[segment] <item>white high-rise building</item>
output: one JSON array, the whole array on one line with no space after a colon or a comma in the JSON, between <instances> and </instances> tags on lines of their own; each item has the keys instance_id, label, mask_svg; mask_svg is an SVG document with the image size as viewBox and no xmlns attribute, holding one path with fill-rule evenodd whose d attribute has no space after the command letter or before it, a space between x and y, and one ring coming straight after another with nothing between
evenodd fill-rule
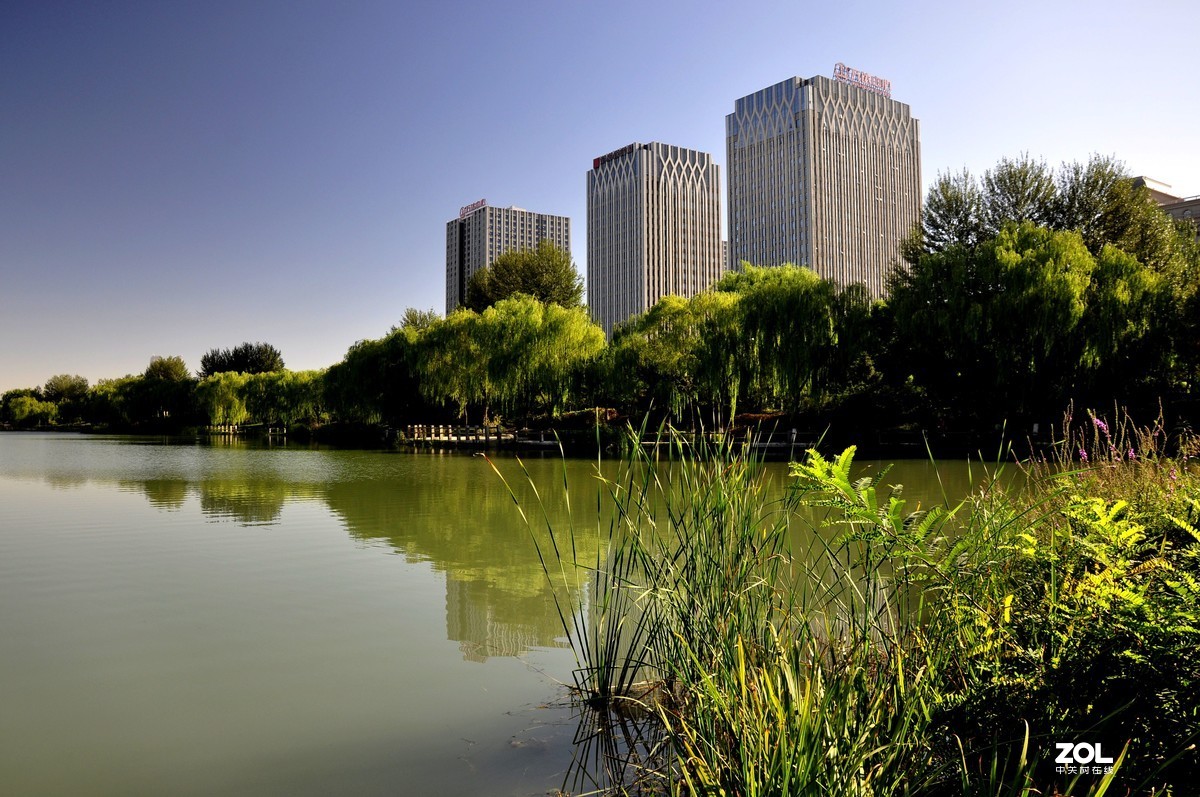
<instances>
[{"instance_id":1,"label":"white high-rise building","mask_svg":"<svg viewBox=\"0 0 1200 797\"><path fill-rule=\"evenodd\" d=\"M665 295L693 296L720 278L723 271L723 254L720 227L720 196L718 167L707 153L660 143L634 143L595 159L587 177L588 303L592 318L610 337L615 326L646 311Z\"/></svg>"},{"instance_id":2,"label":"white high-rise building","mask_svg":"<svg viewBox=\"0 0 1200 797\"><path fill-rule=\"evenodd\" d=\"M837 64L834 77L792 78L737 100L734 112L726 117L730 261L737 268L743 261L769 267L791 262L811 267L821 276L843 285L862 283L875 298L883 295L890 270L900 261L900 244L919 220L921 204L919 120L913 118L909 106L890 98L890 82Z\"/></svg>"},{"instance_id":3,"label":"white high-rise building","mask_svg":"<svg viewBox=\"0 0 1200 797\"><path fill-rule=\"evenodd\" d=\"M568 217L537 213L514 207L505 208L489 206L483 199L460 209L459 217L446 223L446 309L447 315L465 302L468 283L475 272L489 265L504 252L534 249L541 240L548 240L563 251L570 252L570 221Z\"/></svg>"}]
</instances>

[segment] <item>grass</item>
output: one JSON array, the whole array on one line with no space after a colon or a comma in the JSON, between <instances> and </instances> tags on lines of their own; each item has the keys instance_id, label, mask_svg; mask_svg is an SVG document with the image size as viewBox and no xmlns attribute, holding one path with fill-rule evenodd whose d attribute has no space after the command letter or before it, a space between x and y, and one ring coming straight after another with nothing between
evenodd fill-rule
<instances>
[{"instance_id":1,"label":"grass","mask_svg":"<svg viewBox=\"0 0 1200 797\"><path fill-rule=\"evenodd\" d=\"M594 557L581 562L573 530L549 527L551 546L538 552L551 583L576 583L583 571L590 587L579 605L558 604L559 618L577 656L576 687L581 718L578 763L563 788L586 793L708 795L906 795L1163 794L1195 779L1200 678L1191 656L1200 624L1200 487L1182 461L1147 446L1153 431L1133 444L1091 419L1091 429L1110 436L1081 443L1093 467L1064 467L1080 430L1065 435L1057 461L1030 465L1024 487L1010 494L997 478L960 504L912 512L897 488L854 476L853 448L830 460L813 451L791 468L792 482L783 498L772 497L760 466L744 449L718 444L698 449L677 437L669 458L659 460L635 443L615 477L600 480L595 516L605 544ZM1094 741L1121 756L1107 773L1057 771L1055 742ZM809 528L812 550L790 550L801 526ZM1102 473L1095 465L1102 449L1109 453Z\"/></svg>"}]
</instances>

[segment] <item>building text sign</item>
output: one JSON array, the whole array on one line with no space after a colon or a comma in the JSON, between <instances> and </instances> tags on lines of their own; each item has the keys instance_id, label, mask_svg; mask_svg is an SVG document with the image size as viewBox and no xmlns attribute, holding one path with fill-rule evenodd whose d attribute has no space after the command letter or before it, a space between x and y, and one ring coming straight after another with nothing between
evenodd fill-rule
<instances>
[{"instance_id":1,"label":"building text sign","mask_svg":"<svg viewBox=\"0 0 1200 797\"><path fill-rule=\"evenodd\" d=\"M486 199L480 199L480 200L460 208L460 212L459 217L460 219L481 208L485 207L487 204Z\"/></svg>"},{"instance_id":2,"label":"building text sign","mask_svg":"<svg viewBox=\"0 0 1200 797\"><path fill-rule=\"evenodd\" d=\"M847 66L840 62L835 65L834 76L835 80L865 89L889 98L891 97L891 86L890 81Z\"/></svg>"},{"instance_id":3,"label":"building text sign","mask_svg":"<svg viewBox=\"0 0 1200 797\"><path fill-rule=\"evenodd\" d=\"M602 165L622 156L626 155L634 151L634 149L641 145L635 142L626 146L594 159L593 164L593 169L597 169Z\"/></svg>"}]
</instances>

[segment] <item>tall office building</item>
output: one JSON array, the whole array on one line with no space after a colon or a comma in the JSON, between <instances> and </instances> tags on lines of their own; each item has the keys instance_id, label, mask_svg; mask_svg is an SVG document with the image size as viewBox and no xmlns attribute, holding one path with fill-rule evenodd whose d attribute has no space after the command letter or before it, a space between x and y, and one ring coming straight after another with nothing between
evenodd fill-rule
<instances>
[{"instance_id":1,"label":"tall office building","mask_svg":"<svg viewBox=\"0 0 1200 797\"><path fill-rule=\"evenodd\" d=\"M919 122L912 117L909 105L890 99L890 82L837 64L834 77L792 78L737 100L734 112L726 117L730 258L735 267L743 261L766 267L790 263L810 266L821 276L842 284L863 283L874 297L883 296L888 274L900 258L900 244L919 219L921 204Z\"/></svg>"},{"instance_id":2,"label":"tall office building","mask_svg":"<svg viewBox=\"0 0 1200 797\"><path fill-rule=\"evenodd\" d=\"M490 206L483 199L460 209L459 217L448 222L446 229L446 309L447 315L465 302L468 282L475 272L489 265L504 252L534 249L541 240L548 240L564 251L570 251L570 221L568 217L537 213L514 207L503 208Z\"/></svg>"},{"instance_id":3,"label":"tall office building","mask_svg":"<svg viewBox=\"0 0 1200 797\"><path fill-rule=\"evenodd\" d=\"M718 168L709 154L660 143L634 143L595 159L587 177L588 302L592 318L610 336L615 326L653 306L662 296L673 294L689 297L703 290L720 277L723 271Z\"/></svg>"}]
</instances>

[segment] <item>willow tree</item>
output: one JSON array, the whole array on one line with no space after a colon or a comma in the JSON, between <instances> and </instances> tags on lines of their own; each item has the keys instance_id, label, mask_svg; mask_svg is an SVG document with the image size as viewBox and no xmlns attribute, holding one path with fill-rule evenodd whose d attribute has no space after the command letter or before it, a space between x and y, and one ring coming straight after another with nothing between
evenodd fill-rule
<instances>
[{"instance_id":1,"label":"willow tree","mask_svg":"<svg viewBox=\"0 0 1200 797\"><path fill-rule=\"evenodd\" d=\"M583 308L568 308L552 303L544 303L527 296L517 296L497 302L481 314L478 326L487 362L488 382L493 387L493 397L502 412L559 412L566 406L581 368L600 353L605 343L603 332L590 319Z\"/></svg>"},{"instance_id":2,"label":"willow tree","mask_svg":"<svg viewBox=\"0 0 1200 797\"><path fill-rule=\"evenodd\" d=\"M247 375L241 392L248 412L252 419L260 423L290 425L298 423L318 423L325 419L322 371L295 371L281 370L267 373Z\"/></svg>"},{"instance_id":3,"label":"willow tree","mask_svg":"<svg viewBox=\"0 0 1200 797\"><path fill-rule=\"evenodd\" d=\"M528 296L520 295L498 301L480 314L464 308L429 326L420 337L417 369L422 393L432 402L453 403L464 420L468 420L471 407L480 408L484 422L490 421L494 410L504 413L558 412L568 404L580 370L604 348L604 333L590 321L585 310L544 303Z\"/></svg>"},{"instance_id":4,"label":"willow tree","mask_svg":"<svg viewBox=\"0 0 1200 797\"><path fill-rule=\"evenodd\" d=\"M893 285L889 306L897 331L897 356L907 356L907 370L943 412L956 412L986 423L1032 416L1050 419L1072 398L1117 398L1124 385L1104 382L1147 377L1155 365L1148 360L1157 323L1155 315L1163 299L1163 278L1128 255L1108 246L1098 259L1090 254L1079 233L1056 231L1027 222L1007 225L998 235L973 248L961 246L922 256L918 263L902 272Z\"/></svg>"},{"instance_id":5,"label":"willow tree","mask_svg":"<svg viewBox=\"0 0 1200 797\"><path fill-rule=\"evenodd\" d=\"M326 370L322 382L324 408L340 421L363 423L385 423L399 425L415 422L429 422L436 419L436 409L428 405L422 398L418 369L420 339L426 330L441 322L441 317L433 311L409 308L403 313L400 323L392 328L383 338L358 341L350 347L342 360Z\"/></svg>"},{"instance_id":6,"label":"willow tree","mask_svg":"<svg viewBox=\"0 0 1200 797\"><path fill-rule=\"evenodd\" d=\"M748 394L762 405L795 411L807 397L819 397L832 386L822 380L839 337L835 309L839 288L831 282L822 279L809 269L786 264L780 267L761 268L748 266L723 278L715 289L738 294L743 342L741 354Z\"/></svg>"},{"instance_id":7,"label":"willow tree","mask_svg":"<svg viewBox=\"0 0 1200 797\"><path fill-rule=\"evenodd\" d=\"M488 362L481 332L479 313L461 308L429 326L421 336L415 358L421 393L429 401L436 404L454 404L459 418L468 423L471 405L482 406L483 418L487 420L489 403L494 391L489 380Z\"/></svg>"},{"instance_id":8,"label":"willow tree","mask_svg":"<svg viewBox=\"0 0 1200 797\"><path fill-rule=\"evenodd\" d=\"M30 428L50 425L57 419L58 407L55 403L48 401L42 401L30 395L21 395L12 399L8 406L8 414L12 421L17 425L24 428Z\"/></svg>"},{"instance_id":9,"label":"willow tree","mask_svg":"<svg viewBox=\"0 0 1200 797\"><path fill-rule=\"evenodd\" d=\"M91 422L111 426L125 426L133 423L136 400L136 393L142 380L140 376L127 375L120 378L101 379L90 389L86 404L85 419Z\"/></svg>"},{"instance_id":10,"label":"willow tree","mask_svg":"<svg viewBox=\"0 0 1200 797\"><path fill-rule=\"evenodd\" d=\"M628 321L616 329L607 356L605 380L612 400L634 413L645 413L654 406L678 419L693 405L697 398L695 376L699 334L692 302L679 296L669 295L663 297L647 312Z\"/></svg>"},{"instance_id":11,"label":"willow tree","mask_svg":"<svg viewBox=\"0 0 1200 797\"><path fill-rule=\"evenodd\" d=\"M344 422L376 424L383 419L385 400L386 344L381 340L368 339L358 341L351 345L342 360L326 369L323 379L323 391L329 406L335 418Z\"/></svg>"},{"instance_id":12,"label":"willow tree","mask_svg":"<svg viewBox=\"0 0 1200 797\"><path fill-rule=\"evenodd\" d=\"M244 397L244 388L248 378L245 374L234 372L219 372L201 379L196 387L196 398L199 410L206 416L211 425L227 425L244 423L249 417Z\"/></svg>"},{"instance_id":13,"label":"willow tree","mask_svg":"<svg viewBox=\"0 0 1200 797\"><path fill-rule=\"evenodd\" d=\"M1179 329L1179 306L1169 277L1140 262L1132 255L1107 244L1098 254L1087 297L1087 311L1080 327L1084 348L1081 354L1080 394L1076 396L1094 406L1101 406L1115 400L1131 407L1141 404L1150 410L1171 383L1176 354L1171 338Z\"/></svg>"},{"instance_id":14,"label":"willow tree","mask_svg":"<svg viewBox=\"0 0 1200 797\"><path fill-rule=\"evenodd\" d=\"M696 331L697 344L694 350L693 383L699 403L711 402L712 409L718 416L715 420L720 423L722 414L728 421L735 417L742 392L743 374L742 370L744 337L740 294L724 291L706 291L692 297L689 301L693 327Z\"/></svg>"},{"instance_id":15,"label":"willow tree","mask_svg":"<svg viewBox=\"0 0 1200 797\"><path fill-rule=\"evenodd\" d=\"M744 382L742 324L739 295L732 292L705 291L687 299L672 295L665 296L648 311L617 332L612 349L613 381L635 392L633 398L643 412L656 405L681 421L689 412L700 412L699 420L706 420L706 412L713 411L718 422L723 414L733 418Z\"/></svg>"}]
</instances>

